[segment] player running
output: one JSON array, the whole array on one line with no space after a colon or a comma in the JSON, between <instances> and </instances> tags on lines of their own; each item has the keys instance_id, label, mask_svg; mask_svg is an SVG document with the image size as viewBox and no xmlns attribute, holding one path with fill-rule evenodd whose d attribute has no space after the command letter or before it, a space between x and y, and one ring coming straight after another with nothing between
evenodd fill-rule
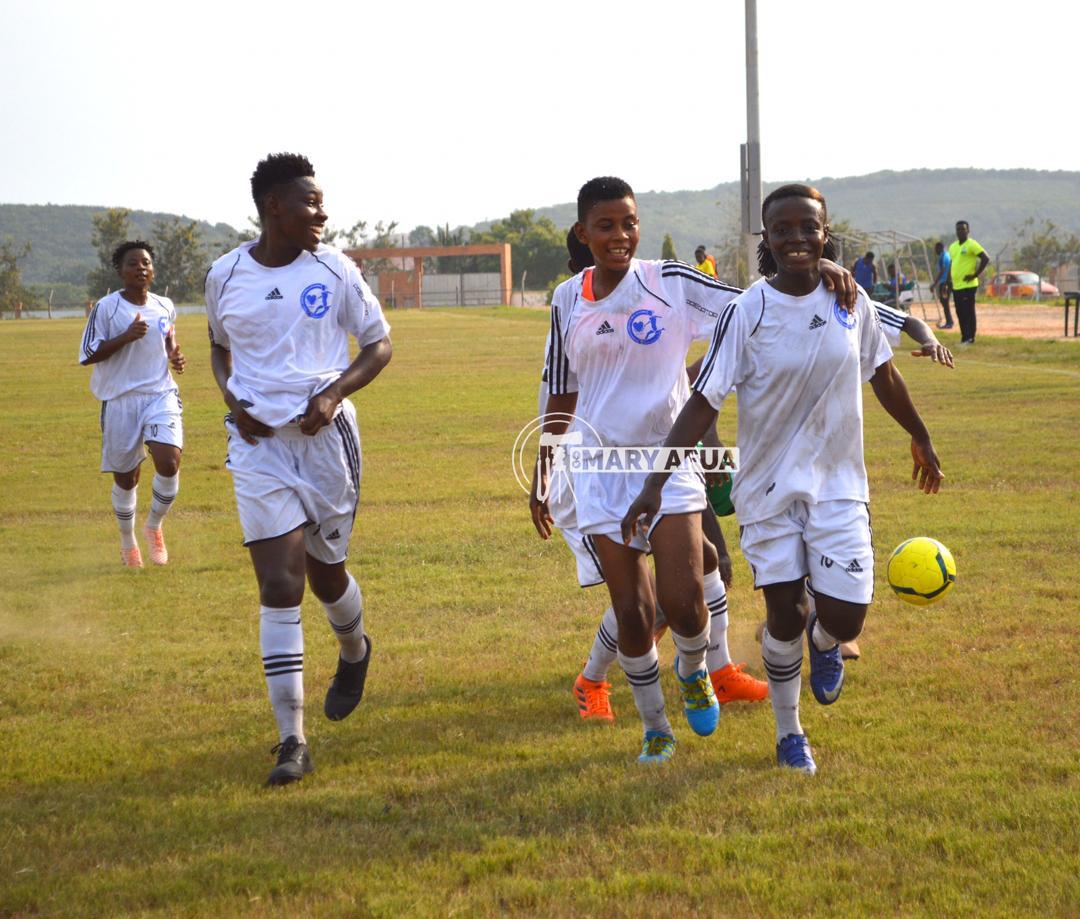
<instances>
[{"instance_id":1,"label":"player running","mask_svg":"<svg viewBox=\"0 0 1080 919\"><path fill-rule=\"evenodd\" d=\"M847 314L821 284L819 259L830 253L825 200L818 190L806 185L785 185L768 195L762 207L763 240L759 248L759 266L763 276L723 312L692 394L671 428L666 445L693 443L715 420L718 410L734 386L739 396L738 435L741 467L734 478L733 498L740 520L742 549L765 596L767 620L762 649L776 722L777 762L811 775L817 768L798 717L804 631L808 638L813 695L822 704L833 704L841 693L844 671L838 642L858 637L873 593L873 559L862 438L862 383L869 380L880 403L912 437L913 477L925 493L938 492L943 476L927 430L915 409L869 301L860 290L854 313ZM624 538L630 541L638 529L649 527L661 511L667 474L653 472L621 521Z\"/></svg>"},{"instance_id":2,"label":"player running","mask_svg":"<svg viewBox=\"0 0 1080 919\"><path fill-rule=\"evenodd\" d=\"M151 244L140 240L123 242L112 254L112 262L124 286L98 301L90 312L80 346L79 363L92 366L91 391L101 402L102 459L101 471L113 473L112 506L119 526L122 564L131 568L142 568L143 560L134 530L140 469L148 450L155 467L150 508L143 532L152 564L165 565L169 560L161 525L179 490L179 470L183 445L182 408L178 389L169 369L182 374L186 361L175 337L176 310L171 300L150 292L154 277L154 253Z\"/></svg>"},{"instance_id":3,"label":"player running","mask_svg":"<svg viewBox=\"0 0 1080 919\"><path fill-rule=\"evenodd\" d=\"M388 326L379 303L349 257L319 241L327 219L313 167L304 156L275 153L259 163L250 182L262 229L260 236L217 259L206 277L206 297L213 373L227 405L228 467L232 474L241 526L259 585L261 654L270 700L279 730L278 758L267 784L280 785L298 781L313 768L303 724L303 636L300 612L306 578L323 607L340 644L337 672L325 698L324 712L331 721L346 718L361 700L371 656L371 642L364 632L362 592L345 565L360 489L361 455L355 409L347 397L376 378L392 357ZM361 351L350 364L349 335L355 336Z\"/></svg>"},{"instance_id":4,"label":"player running","mask_svg":"<svg viewBox=\"0 0 1080 919\"><path fill-rule=\"evenodd\" d=\"M692 339L708 334L723 307L738 293L678 262L640 261L634 257L640 236L634 191L619 178L592 179L579 191L576 234L590 249L596 266L559 286L553 298L551 332L547 352L548 412L579 417L584 447L652 446L661 442L689 392L685 370L686 353ZM703 589L700 513L706 504L701 474L690 470L676 471L653 526L624 546L619 531L620 520L643 481L643 473L607 474L584 470L573 474L578 527L591 540L608 587L619 628L618 655L646 730L639 762L665 762L674 754L675 738L665 711L653 632L657 603L663 610L679 653L674 664L687 721L703 737L716 729L720 709L704 665L710 624ZM542 536L550 534L550 516L541 497L548 492L547 468L554 451L546 445L541 452L530 500L534 524ZM549 417L544 421L544 434L563 435L567 421ZM645 558L650 548L655 560L655 586Z\"/></svg>"}]
</instances>

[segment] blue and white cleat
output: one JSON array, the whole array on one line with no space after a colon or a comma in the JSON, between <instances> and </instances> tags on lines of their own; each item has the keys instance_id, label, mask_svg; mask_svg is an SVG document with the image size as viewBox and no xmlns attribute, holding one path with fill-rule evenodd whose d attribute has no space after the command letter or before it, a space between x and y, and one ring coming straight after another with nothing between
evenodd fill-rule
<instances>
[{"instance_id":1,"label":"blue and white cleat","mask_svg":"<svg viewBox=\"0 0 1080 919\"><path fill-rule=\"evenodd\" d=\"M796 770L811 776L816 773L817 767L812 755L808 740L804 734L790 734L781 739L776 748L778 766Z\"/></svg>"},{"instance_id":2,"label":"blue and white cleat","mask_svg":"<svg viewBox=\"0 0 1080 919\"><path fill-rule=\"evenodd\" d=\"M685 679L679 675L678 664L678 656L674 664L677 681L684 705L686 720L693 731L700 736L709 736L716 730L720 715L720 707L715 695L714 689L707 670L703 668L695 672Z\"/></svg>"},{"instance_id":3,"label":"blue and white cleat","mask_svg":"<svg viewBox=\"0 0 1080 919\"><path fill-rule=\"evenodd\" d=\"M815 698L822 706L834 703L840 696L844 681L844 664L839 643L828 651L819 651L813 640L813 630L818 618L816 612L810 615L807 625L810 667L810 685Z\"/></svg>"},{"instance_id":4,"label":"blue and white cleat","mask_svg":"<svg viewBox=\"0 0 1080 919\"><path fill-rule=\"evenodd\" d=\"M673 735L658 731L646 731L644 738L641 752L637 762L646 764L655 763L665 763L672 758L675 750L676 742Z\"/></svg>"}]
</instances>

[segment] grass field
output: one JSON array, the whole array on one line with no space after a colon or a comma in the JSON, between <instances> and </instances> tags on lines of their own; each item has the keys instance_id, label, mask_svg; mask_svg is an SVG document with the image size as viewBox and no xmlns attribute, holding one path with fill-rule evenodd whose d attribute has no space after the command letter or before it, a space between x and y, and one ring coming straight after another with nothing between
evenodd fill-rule
<instances>
[{"instance_id":1,"label":"grass field","mask_svg":"<svg viewBox=\"0 0 1080 919\"><path fill-rule=\"evenodd\" d=\"M842 699L830 709L816 706L804 682L803 719L821 770L812 780L774 766L772 717L767 704L727 709L716 736L698 739L683 725L675 761L660 769L636 766L639 728L625 680L614 674L616 726L582 725L569 694L607 597L577 588L567 547L537 540L510 467L510 445L534 412L546 313L500 309L393 313L395 358L383 376L356 398L364 441L365 482L351 565L363 587L375 652L365 702L349 721L330 725L320 712L337 649L318 603L305 600L309 737L318 772L296 787L264 789L276 735L260 670L255 582L240 537L224 456L223 407L211 380L204 327L198 316L181 317L180 334L190 361L182 383L187 441L179 497L166 525L173 561L166 569L122 570L105 476L99 474L98 410L75 358L82 325L77 320L0 322L0 840L0 915L487 915L1077 915L1080 911L1079 515L1080 347L1066 343L981 339L950 372L901 355L896 358L932 431L948 479L941 495L929 499L910 487L907 440L867 393L866 439L878 556L878 594ZM903 537L932 534L953 549L960 575L954 593L930 609L902 605L884 586L883 558ZM761 675L753 631L762 609L735 550L731 647ZM140 490L140 529L150 494L146 480ZM726 408L721 431L733 435L733 410ZM678 699L666 666L669 711Z\"/></svg>"}]
</instances>

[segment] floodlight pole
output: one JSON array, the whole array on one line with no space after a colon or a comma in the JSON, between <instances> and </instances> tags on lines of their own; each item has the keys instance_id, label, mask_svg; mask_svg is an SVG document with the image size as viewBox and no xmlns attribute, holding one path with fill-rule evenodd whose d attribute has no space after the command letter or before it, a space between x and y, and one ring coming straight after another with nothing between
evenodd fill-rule
<instances>
[{"instance_id":1,"label":"floodlight pole","mask_svg":"<svg viewBox=\"0 0 1080 919\"><path fill-rule=\"evenodd\" d=\"M756 0L745 0L745 15L747 142L741 146L741 172L742 228L746 249L748 273L748 283L757 277L757 252L758 234L761 228L760 218L762 191L760 148L757 29Z\"/></svg>"}]
</instances>

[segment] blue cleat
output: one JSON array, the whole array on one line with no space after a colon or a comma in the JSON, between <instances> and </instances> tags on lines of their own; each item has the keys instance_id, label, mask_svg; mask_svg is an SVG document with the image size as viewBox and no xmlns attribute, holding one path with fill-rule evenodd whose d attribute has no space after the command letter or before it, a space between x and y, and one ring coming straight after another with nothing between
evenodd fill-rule
<instances>
[{"instance_id":1,"label":"blue cleat","mask_svg":"<svg viewBox=\"0 0 1080 919\"><path fill-rule=\"evenodd\" d=\"M673 735L658 731L646 731L644 738L641 753L638 758L638 763L664 763L670 760L674 754L676 742Z\"/></svg>"},{"instance_id":2,"label":"blue cleat","mask_svg":"<svg viewBox=\"0 0 1080 919\"><path fill-rule=\"evenodd\" d=\"M844 664L839 644L827 651L819 651L813 640L813 628L817 621L817 615L815 611L810 615L807 625L810 667L810 685L815 698L821 705L829 705L836 701L840 694L844 683Z\"/></svg>"},{"instance_id":3,"label":"blue cleat","mask_svg":"<svg viewBox=\"0 0 1080 919\"><path fill-rule=\"evenodd\" d=\"M807 739L804 734L790 734L781 739L776 748L778 765L782 767L796 770L808 775L815 775L817 768Z\"/></svg>"},{"instance_id":4,"label":"blue cleat","mask_svg":"<svg viewBox=\"0 0 1080 919\"><path fill-rule=\"evenodd\" d=\"M678 657L676 657L674 666L679 689L683 700L686 719L692 730L700 736L709 736L715 731L719 721L720 709L709 674L704 668L695 672L685 679L679 675L678 664Z\"/></svg>"}]
</instances>

